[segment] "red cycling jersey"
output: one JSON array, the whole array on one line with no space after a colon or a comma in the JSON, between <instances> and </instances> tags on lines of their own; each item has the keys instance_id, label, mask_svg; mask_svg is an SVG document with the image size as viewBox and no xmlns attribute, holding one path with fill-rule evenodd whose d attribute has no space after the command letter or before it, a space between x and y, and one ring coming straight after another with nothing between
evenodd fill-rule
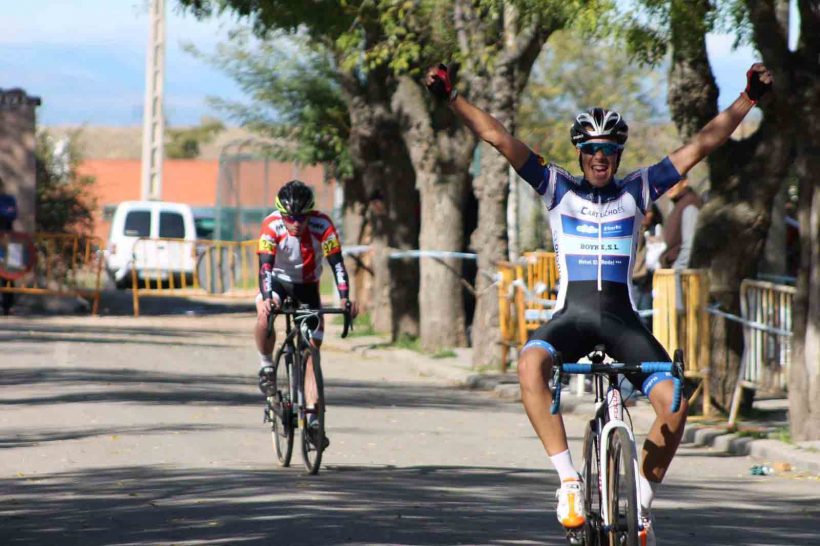
<instances>
[{"instance_id":1,"label":"red cycling jersey","mask_svg":"<svg viewBox=\"0 0 820 546\"><path fill-rule=\"evenodd\" d=\"M318 211L312 211L307 214L307 226L300 238L289 234L279 211L275 211L263 220L256 254L274 255L273 276L283 281L298 284L319 282L322 271L322 256L328 257L342 252L338 234L332 221L327 215Z\"/></svg>"}]
</instances>

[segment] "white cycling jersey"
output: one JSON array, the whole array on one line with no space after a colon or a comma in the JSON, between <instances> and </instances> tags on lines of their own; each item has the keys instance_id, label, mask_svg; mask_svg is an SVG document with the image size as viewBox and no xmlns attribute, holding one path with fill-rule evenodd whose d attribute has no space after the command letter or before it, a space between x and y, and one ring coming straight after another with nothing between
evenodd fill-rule
<instances>
[{"instance_id":1,"label":"white cycling jersey","mask_svg":"<svg viewBox=\"0 0 820 546\"><path fill-rule=\"evenodd\" d=\"M565 307L570 283L584 283L584 292L609 290L628 290L630 302L635 309L635 299L632 293L632 272L642 219L650 204L682 178L667 156L657 164L634 171L622 179L614 179L603 188L596 188L583 178L573 176L564 169L553 164L547 164L538 154L532 153L518 172L541 196L548 210L559 272L560 282L556 311ZM582 292L577 298L582 306L587 299Z\"/></svg>"},{"instance_id":2,"label":"white cycling jersey","mask_svg":"<svg viewBox=\"0 0 820 546\"><path fill-rule=\"evenodd\" d=\"M341 254L342 250L338 234L332 221L328 216L318 211L307 212L307 226L300 237L289 235L280 211L274 211L263 221L256 254L269 254L274 256L273 276L282 281L299 284L320 282L322 270L322 257L328 257L335 254ZM346 272L343 279L338 269L336 273L337 286L341 281L340 289L347 289Z\"/></svg>"}]
</instances>

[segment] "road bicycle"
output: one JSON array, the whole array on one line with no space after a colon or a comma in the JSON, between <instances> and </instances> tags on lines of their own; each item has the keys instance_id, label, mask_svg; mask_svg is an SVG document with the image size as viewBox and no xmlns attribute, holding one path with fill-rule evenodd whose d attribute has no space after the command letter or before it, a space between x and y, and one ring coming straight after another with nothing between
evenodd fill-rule
<instances>
[{"instance_id":1,"label":"road bicycle","mask_svg":"<svg viewBox=\"0 0 820 546\"><path fill-rule=\"evenodd\" d=\"M275 353L265 409L264 422L271 423L273 444L280 465L286 467L290 465L293 449L295 430L301 428L301 447L304 464L309 474L318 474L324 450L327 446L325 416L326 408L319 350L311 343L313 332L318 326L321 315L340 314L344 316L344 325L341 337L345 338L352 326L349 304L346 308L332 308L312 309L305 305L295 306L293 300L288 296L280 308L272 310L268 319L268 338L272 334L274 316L282 315L286 316L285 337ZM317 397L315 405L311 408L307 407L305 392L305 375L308 358L312 361ZM308 427L309 420L313 420L315 425Z\"/></svg>"},{"instance_id":2,"label":"road bicycle","mask_svg":"<svg viewBox=\"0 0 820 546\"><path fill-rule=\"evenodd\" d=\"M583 446L583 467L582 476L585 486L584 500L586 523L581 529L567 529L567 540L573 546L640 546L639 534L643 529L641 519L639 469L636 446L631 424L624 421L624 406L619 386L618 375L626 373L644 373L671 372L675 383L672 411L677 412L680 407L683 376L683 354L681 350L675 350L673 362L647 362L631 364L613 362L605 363L606 353L604 346L598 345L588 356L591 363L563 363L558 354L553 369L553 399L551 413L556 414L559 410L562 384L567 374L591 374L594 388L595 402L595 414L586 427Z\"/></svg>"}]
</instances>

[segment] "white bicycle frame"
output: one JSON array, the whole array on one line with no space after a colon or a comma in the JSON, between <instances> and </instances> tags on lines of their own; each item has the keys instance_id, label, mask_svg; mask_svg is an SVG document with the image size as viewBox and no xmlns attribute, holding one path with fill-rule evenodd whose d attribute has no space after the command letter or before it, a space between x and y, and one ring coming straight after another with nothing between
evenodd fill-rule
<instances>
[{"instance_id":1,"label":"white bicycle frame","mask_svg":"<svg viewBox=\"0 0 820 546\"><path fill-rule=\"evenodd\" d=\"M623 419L623 403L620 391L616 386L610 385L607 390L603 401L596 403L596 414L606 402L609 419L600 434L599 455L600 469L601 511L603 523L607 528L615 524L611 519L607 499L609 498L608 469L607 462L609 438L616 429L621 428L626 431L633 446L632 455L632 461L636 483L638 524L640 524L642 515L641 498L638 461L633 431Z\"/></svg>"}]
</instances>

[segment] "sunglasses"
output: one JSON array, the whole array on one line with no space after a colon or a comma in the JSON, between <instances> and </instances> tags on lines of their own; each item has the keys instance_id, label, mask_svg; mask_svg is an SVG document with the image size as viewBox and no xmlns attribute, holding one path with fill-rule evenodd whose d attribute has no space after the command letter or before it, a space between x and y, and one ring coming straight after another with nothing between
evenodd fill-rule
<instances>
[{"instance_id":1,"label":"sunglasses","mask_svg":"<svg viewBox=\"0 0 820 546\"><path fill-rule=\"evenodd\" d=\"M308 215L304 214L298 214L296 215L284 215L283 218L286 222L292 223L299 222L299 223L304 222Z\"/></svg>"},{"instance_id":2,"label":"sunglasses","mask_svg":"<svg viewBox=\"0 0 820 546\"><path fill-rule=\"evenodd\" d=\"M609 156L613 155L623 149L623 146L619 144L611 142L584 142L577 145L577 148L586 154L594 155L599 151L603 151L604 155Z\"/></svg>"}]
</instances>

